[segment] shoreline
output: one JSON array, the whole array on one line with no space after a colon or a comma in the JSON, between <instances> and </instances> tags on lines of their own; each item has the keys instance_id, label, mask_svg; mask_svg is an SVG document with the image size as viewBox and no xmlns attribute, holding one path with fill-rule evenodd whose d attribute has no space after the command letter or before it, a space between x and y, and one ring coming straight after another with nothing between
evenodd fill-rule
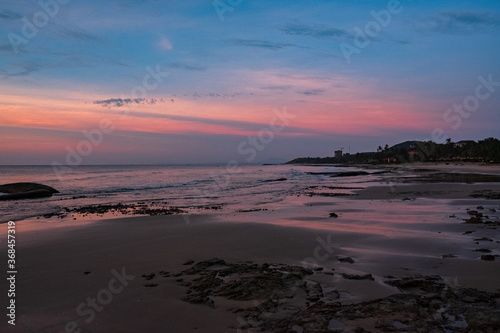
<instances>
[{"instance_id":1,"label":"shoreline","mask_svg":"<svg viewBox=\"0 0 500 333\"><path fill-rule=\"evenodd\" d=\"M425 305L407 307L422 297L440 303L436 311L414 322L431 330L442 324L452 331L467 322L472 327L496 327L500 300L500 208L499 201L470 194L500 191L499 183L396 183L392 186L370 186L360 189L318 187L289 196L287 201L271 210L218 211L214 214L127 216L104 220L35 219L16 222L17 254L19 258L16 295L18 322L14 331L64 332L67 326L98 332L120 331L237 332L261 329L265 332L300 330L306 328L310 319L323 328L381 330L411 329L412 322L396 316L400 312L409 317L432 310ZM372 309L370 304L391 304L396 307L389 313L380 313ZM470 313L466 319L450 320L453 311ZM89 299L101 299L100 312L87 305ZM486 323L478 314L479 307L488 314ZM7 253L6 242L1 242L2 256ZM0 288L8 290L6 281L1 281ZM0 330L6 329L6 322L0 322ZM120 289L118 276L122 277L124 283ZM357 317L356 313L366 313L366 318ZM0 237L5 237L6 230L1 228ZM358 195L331 196L338 193Z\"/></svg>"},{"instance_id":2,"label":"shoreline","mask_svg":"<svg viewBox=\"0 0 500 333\"><path fill-rule=\"evenodd\" d=\"M210 331L234 332L238 327L238 315L228 310L233 306L248 307L220 297L211 297L215 307L185 301L188 279L179 273L197 263L217 258L231 265L247 263L262 265L290 265L312 269L314 274L305 278L308 284L321 285L322 290L334 290L335 302L347 307L398 295L406 292L386 283L394 279L415 278L419 276L442 276L444 284L452 288L474 288L497 294L500 260L490 262L469 258L466 236L458 235L472 227L464 224L455 225L448 232L457 234L457 238L434 239L366 234L358 232L320 230L262 223L237 222L204 215L191 216L189 226L181 215L170 216L131 217L102 221L76 227L26 231L19 233L19 255L22 259L18 281L18 312L26 321L25 326L35 331L62 332L69 319L82 328L88 327L95 332L108 332L114 330L133 332L146 328L151 331L173 330L179 332L188 332L197 327ZM76 308L89 297L93 297L109 283L113 270L118 272L122 269L134 278L124 290L89 323L84 322L88 317L77 315ZM498 232L490 238L500 239Z\"/></svg>"}]
</instances>

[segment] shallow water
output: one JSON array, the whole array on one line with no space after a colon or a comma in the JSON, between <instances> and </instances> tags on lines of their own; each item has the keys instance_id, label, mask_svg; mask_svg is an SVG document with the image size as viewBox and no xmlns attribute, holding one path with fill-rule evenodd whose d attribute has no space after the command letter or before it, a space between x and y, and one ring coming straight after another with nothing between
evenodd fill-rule
<instances>
[{"instance_id":1,"label":"shallow water","mask_svg":"<svg viewBox=\"0 0 500 333\"><path fill-rule=\"evenodd\" d=\"M322 167L278 165L277 166L239 166L236 170L221 166L81 166L72 168L69 172L59 175L49 166L0 166L0 184L18 182L36 182L51 186L61 192L49 198L14 201L0 201L0 222L11 220L20 220L30 217L56 212L66 207L70 208L100 204L135 203L144 201L157 203L164 206L187 207L214 205L222 205L225 211L232 211L264 208L282 201L288 196L312 185L351 186L355 183L367 184L374 181L379 184L382 175L370 175L351 177L334 178L323 175L312 175L307 172L338 172L360 170L357 168L320 166Z\"/></svg>"}]
</instances>

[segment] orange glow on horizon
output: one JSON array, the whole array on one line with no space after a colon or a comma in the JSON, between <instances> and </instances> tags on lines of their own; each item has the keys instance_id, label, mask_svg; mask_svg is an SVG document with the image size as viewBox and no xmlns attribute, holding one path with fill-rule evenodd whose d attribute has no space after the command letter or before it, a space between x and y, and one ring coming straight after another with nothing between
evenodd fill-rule
<instances>
[{"instance_id":1,"label":"orange glow on horizon","mask_svg":"<svg viewBox=\"0 0 500 333\"><path fill-rule=\"evenodd\" d=\"M108 119L114 128L112 135L120 135L125 132L132 136L134 132L154 133L158 134L252 136L264 129L269 128L271 119L276 116L273 110L281 111L281 107L275 107L279 101L270 102L269 98L213 100L191 100L176 98L172 103L169 98L155 104L133 104L122 107L106 107L92 102L96 100L107 100L109 96L90 95L83 93L57 91L52 97L39 97L41 93L33 93L29 96L23 96L22 92L11 94L0 94L0 125L13 129L25 129L22 133L30 129L48 130L41 141L35 135L17 134L15 141L0 134L9 147L3 146L3 151L29 151L34 141L44 146L43 151L60 150L62 134L80 138L83 130L91 130L97 128L103 119ZM276 135L284 137L312 137L325 134L366 135L375 135L395 129L429 130L434 122L430 114L421 114L412 109L417 102L376 100L365 97L371 93L371 85L361 96L359 100L355 98L356 92L347 93L343 97L333 98L325 95L315 96L304 96L301 101L280 104L287 107L287 113L294 116L283 131ZM288 80L304 89L322 89L323 81L299 78L277 78L274 75L270 84L285 84ZM260 79L266 79L270 76L260 72ZM285 94L284 99L297 98ZM277 125L283 125L279 119Z\"/></svg>"}]
</instances>

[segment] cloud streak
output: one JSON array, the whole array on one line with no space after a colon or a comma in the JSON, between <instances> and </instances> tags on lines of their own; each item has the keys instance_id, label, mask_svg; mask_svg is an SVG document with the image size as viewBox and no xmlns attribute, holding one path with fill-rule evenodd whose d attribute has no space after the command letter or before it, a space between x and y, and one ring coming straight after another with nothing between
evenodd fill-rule
<instances>
[{"instance_id":1,"label":"cloud streak","mask_svg":"<svg viewBox=\"0 0 500 333\"><path fill-rule=\"evenodd\" d=\"M66 27L58 25L56 25L56 31L62 36L69 39L76 40L87 43L93 42L96 43L104 43L103 39L102 38L75 27Z\"/></svg>"},{"instance_id":2,"label":"cloud streak","mask_svg":"<svg viewBox=\"0 0 500 333\"><path fill-rule=\"evenodd\" d=\"M352 36L348 31L344 29L334 28L329 28L322 26L312 26L300 23L289 23L277 28L281 31L288 35L297 36L301 36L319 38L327 38L340 39L351 38Z\"/></svg>"},{"instance_id":3,"label":"cloud streak","mask_svg":"<svg viewBox=\"0 0 500 333\"><path fill-rule=\"evenodd\" d=\"M200 65L192 63L182 62L175 62L167 65L169 68L174 69L180 70L195 71L202 71L206 70L206 68Z\"/></svg>"},{"instance_id":4,"label":"cloud streak","mask_svg":"<svg viewBox=\"0 0 500 333\"><path fill-rule=\"evenodd\" d=\"M308 96L312 96L323 95L325 91L324 89L310 89L312 90L299 91L300 94Z\"/></svg>"},{"instance_id":5,"label":"cloud streak","mask_svg":"<svg viewBox=\"0 0 500 333\"><path fill-rule=\"evenodd\" d=\"M0 19L7 20L12 20L21 19L23 16L21 14L7 10L5 10L0 12Z\"/></svg>"},{"instance_id":6,"label":"cloud streak","mask_svg":"<svg viewBox=\"0 0 500 333\"><path fill-rule=\"evenodd\" d=\"M12 77L27 76L34 72L38 71L39 70L43 67L41 64L34 62L27 61L25 62L19 63L14 66L20 69L16 71L12 71L0 70L0 75L2 75L5 77Z\"/></svg>"},{"instance_id":7,"label":"cloud streak","mask_svg":"<svg viewBox=\"0 0 500 333\"><path fill-rule=\"evenodd\" d=\"M245 39L231 39L226 42L234 46L237 46L257 48L272 50L280 50L289 47L298 47L297 45L288 43L283 43L267 41L263 40Z\"/></svg>"},{"instance_id":8,"label":"cloud streak","mask_svg":"<svg viewBox=\"0 0 500 333\"><path fill-rule=\"evenodd\" d=\"M418 30L429 30L434 32L450 34L457 34L472 33L500 27L500 16L483 12L468 12L448 11L446 12L442 12L428 21L423 23L418 26Z\"/></svg>"},{"instance_id":9,"label":"cloud streak","mask_svg":"<svg viewBox=\"0 0 500 333\"><path fill-rule=\"evenodd\" d=\"M101 106L109 108L114 107L122 107L126 105L133 104L134 104L141 105L139 104L148 105L153 105L157 103L158 101L157 99L153 99L137 98L133 99L129 98L121 99L123 98L112 98L110 99L93 101L93 104L101 105Z\"/></svg>"}]
</instances>

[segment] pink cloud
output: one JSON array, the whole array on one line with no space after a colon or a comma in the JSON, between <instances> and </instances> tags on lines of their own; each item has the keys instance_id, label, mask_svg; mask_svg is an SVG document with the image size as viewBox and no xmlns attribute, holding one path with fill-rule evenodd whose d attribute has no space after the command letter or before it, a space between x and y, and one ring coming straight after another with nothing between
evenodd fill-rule
<instances>
[{"instance_id":1,"label":"pink cloud","mask_svg":"<svg viewBox=\"0 0 500 333\"><path fill-rule=\"evenodd\" d=\"M173 49L173 45L172 44L167 38L163 37L162 38L159 43L160 48L161 48L165 50L171 50Z\"/></svg>"}]
</instances>

